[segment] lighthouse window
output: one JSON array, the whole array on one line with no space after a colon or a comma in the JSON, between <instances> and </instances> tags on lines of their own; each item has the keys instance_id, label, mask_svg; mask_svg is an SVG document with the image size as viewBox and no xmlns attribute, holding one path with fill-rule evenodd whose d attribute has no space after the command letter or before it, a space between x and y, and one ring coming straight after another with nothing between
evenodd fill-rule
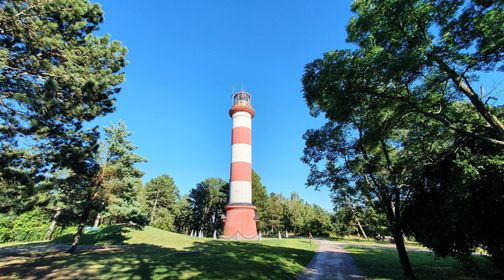
<instances>
[{"instance_id":1,"label":"lighthouse window","mask_svg":"<svg viewBox=\"0 0 504 280\"><path fill-rule=\"evenodd\" d=\"M249 103L250 101L250 97L244 94L240 94L235 97L235 102L244 103Z\"/></svg>"}]
</instances>

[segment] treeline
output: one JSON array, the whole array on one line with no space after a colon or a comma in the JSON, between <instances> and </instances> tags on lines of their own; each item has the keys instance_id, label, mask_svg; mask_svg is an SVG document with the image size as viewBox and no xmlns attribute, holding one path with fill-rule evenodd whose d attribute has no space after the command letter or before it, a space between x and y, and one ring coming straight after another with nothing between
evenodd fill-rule
<instances>
[{"instance_id":1,"label":"treeline","mask_svg":"<svg viewBox=\"0 0 504 280\"><path fill-rule=\"evenodd\" d=\"M201 232L204 236L211 237L222 233L225 208L229 198L229 183L219 178L208 178L199 183L186 195L180 196L174 181L168 174L151 179L139 193L139 200L143 205L144 212L149 216L151 226L166 230L187 234L197 234ZM309 204L303 201L296 192L287 198L280 194L272 193L268 195L265 187L261 182L259 175L253 170L253 181L252 185L253 201L256 208L258 218L257 223L258 229L263 235L290 234L308 235L311 231L312 235L329 236L334 230L331 214L315 204Z\"/></svg>"},{"instance_id":2,"label":"treeline","mask_svg":"<svg viewBox=\"0 0 504 280\"><path fill-rule=\"evenodd\" d=\"M129 139L131 135L123 121L104 128L105 138L99 145L99 177L101 182L100 187L95 189L92 208L85 208L90 199L83 193L78 181L72 179L75 174L70 170L60 170L46 173L41 183L28 185L3 183L0 195L0 242L51 239L79 229L75 227L121 224L138 227L148 225L170 231L188 234L195 231L206 236L220 235L223 227L223 218L229 194L229 182L218 178L208 178L199 183L186 195L181 196L173 178L168 175L163 175L153 178L144 185L141 179L144 173L135 166L147 160L135 153L136 146ZM330 213L317 206L306 203L295 192L288 198L274 193L268 194L258 174L253 170L253 202L257 208L259 230L264 234L288 233L297 234L329 235L333 231L333 227ZM85 221L80 215L84 209L89 209Z\"/></svg>"}]
</instances>

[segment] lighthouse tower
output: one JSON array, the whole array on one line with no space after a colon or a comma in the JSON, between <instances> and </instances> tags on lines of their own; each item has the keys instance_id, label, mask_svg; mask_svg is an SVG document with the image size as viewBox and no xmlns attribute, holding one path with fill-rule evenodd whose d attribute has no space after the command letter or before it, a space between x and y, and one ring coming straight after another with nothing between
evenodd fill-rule
<instances>
[{"instance_id":1,"label":"lighthouse tower","mask_svg":"<svg viewBox=\"0 0 504 280\"><path fill-rule=\"evenodd\" d=\"M252 195L251 138L251 122L255 113L251 105L251 97L249 93L242 90L233 95L233 105L229 111L229 114L232 119L232 154L230 178L230 184L229 203L226 207L226 215L223 236L229 238L233 237L242 238L255 238L257 233L255 214L255 207L252 203Z\"/></svg>"}]
</instances>

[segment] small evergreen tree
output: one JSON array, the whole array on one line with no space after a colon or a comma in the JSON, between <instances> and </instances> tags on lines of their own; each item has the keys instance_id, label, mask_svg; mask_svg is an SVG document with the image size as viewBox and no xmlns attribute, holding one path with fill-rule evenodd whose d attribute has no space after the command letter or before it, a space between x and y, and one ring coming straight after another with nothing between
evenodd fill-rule
<instances>
[{"instance_id":1,"label":"small evergreen tree","mask_svg":"<svg viewBox=\"0 0 504 280\"><path fill-rule=\"evenodd\" d=\"M161 175L150 180L145 187L145 196L147 204L147 211L150 221L151 226L166 230L173 231L175 230L174 224L177 205L177 203L179 196L179 192L172 177L168 175Z\"/></svg>"},{"instance_id":2,"label":"small evergreen tree","mask_svg":"<svg viewBox=\"0 0 504 280\"><path fill-rule=\"evenodd\" d=\"M133 133L128 131L125 123L121 121L116 125L112 124L105 129L104 157L102 163L100 176L103 176L103 185L101 194L105 201L106 209L102 216L103 220L108 224L126 223L131 222L140 226L145 225L148 221L147 216L142 212L138 198L137 191L142 184L141 179L143 172L138 169L135 165L146 161L141 157L133 152L136 148L129 139Z\"/></svg>"},{"instance_id":3,"label":"small evergreen tree","mask_svg":"<svg viewBox=\"0 0 504 280\"><path fill-rule=\"evenodd\" d=\"M224 207L228 201L226 194L228 192L224 190L229 188L229 184L221 178L209 178L199 183L198 183L196 187L191 190L189 196L193 212L193 228L196 230L202 230L207 233L212 234L214 230L219 231L223 228L223 221L221 218L225 211Z\"/></svg>"},{"instance_id":4,"label":"small evergreen tree","mask_svg":"<svg viewBox=\"0 0 504 280\"><path fill-rule=\"evenodd\" d=\"M263 231L267 230L265 218L266 218L266 211L268 207L269 201L269 197L266 190L266 187L262 184L261 179L257 172L254 170L252 170L252 202L256 207L256 213L259 218L257 222L258 230Z\"/></svg>"}]
</instances>

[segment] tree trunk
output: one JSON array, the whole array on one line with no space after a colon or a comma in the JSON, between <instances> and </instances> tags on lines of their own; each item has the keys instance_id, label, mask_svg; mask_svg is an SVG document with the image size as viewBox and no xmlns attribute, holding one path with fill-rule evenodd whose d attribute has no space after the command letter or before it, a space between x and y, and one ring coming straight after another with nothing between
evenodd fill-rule
<instances>
[{"instance_id":1,"label":"tree trunk","mask_svg":"<svg viewBox=\"0 0 504 280\"><path fill-rule=\"evenodd\" d=\"M389 225L396 247L400 261L403 272L404 279L415 279L415 277L411 265L407 252L405 248L402 229L399 222L398 215L400 213L395 213L394 208L391 201L390 200L386 201L383 201L387 218Z\"/></svg>"},{"instance_id":2,"label":"tree trunk","mask_svg":"<svg viewBox=\"0 0 504 280\"><path fill-rule=\"evenodd\" d=\"M52 221L49 227L45 237L45 240L50 240L52 237L57 221L57 220L61 213L61 207L57 207L55 212L52 218Z\"/></svg>"},{"instance_id":3,"label":"tree trunk","mask_svg":"<svg viewBox=\"0 0 504 280\"><path fill-rule=\"evenodd\" d=\"M80 238L82 234L87 221L88 220L91 208L91 204L88 204L83 211L78 228L78 229L74 237L74 240L71 247L68 251L73 253L77 252L77 248Z\"/></svg>"},{"instance_id":4,"label":"tree trunk","mask_svg":"<svg viewBox=\"0 0 504 280\"><path fill-rule=\"evenodd\" d=\"M368 238L365 232L362 227L360 222L358 218L355 218L356 221L358 225L359 230L361 231L365 239L369 239Z\"/></svg>"},{"instance_id":5,"label":"tree trunk","mask_svg":"<svg viewBox=\"0 0 504 280\"><path fill-rule=\"evenodd\" d=\"M158 200L157 199L157 193L156 196L153 207L151 213L150 221L152 222L153 218L154 218L154 214L156 209Z\"/></svg>"},{"instance_id":6,"label":"tree trunk","mask_svg":"<svg viewBox=\"0 0 504 280\"><path fill-rule=\"evenodd\" d=\"M394 231L393 229L393 234L394 240L399 257L405 278L406 279L415 279L410 262L405 246L402 232L401 228L396 226Z\"/></svg>"},{"instance_id":7,"label":"tree trunk","mask_svg":"<svg viewBox=\"0 0 504 280\"><path fill-rule=\"evenodd\" d=\"M94 222L93 228L94 226L94 228L98 227L100 222L101 216L102 215L98 214Z\"/></svg>"}]
</instances>

